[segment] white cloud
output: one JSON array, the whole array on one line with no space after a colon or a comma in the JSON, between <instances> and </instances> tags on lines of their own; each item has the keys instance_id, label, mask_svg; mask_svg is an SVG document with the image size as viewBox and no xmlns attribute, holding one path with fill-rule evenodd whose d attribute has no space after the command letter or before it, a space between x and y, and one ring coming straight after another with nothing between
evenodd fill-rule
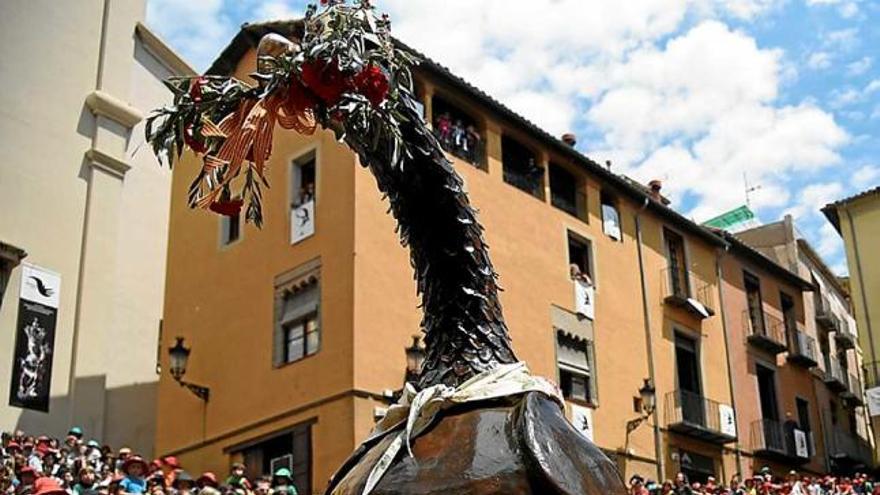
<instances>
[{"instance_id":1,"label":"white cloud","mask_svg":"<svg viewBox=\"0 0 880 495\"><path fill-rule=\"evenodd\" d=\"M147 4L147 18L149 25L157 30L164 38L181 51L192 65L200 70L206 68L216 57L221 49L233 36L238 29L224 12L223 0L196 0L183 2L175 0L150 0Z\"/></svg>"},{"instance_id":2,"label":"white cloud","mask_svg":"<svg viewBox=\"0 0 880 495\"><path fill-rule=\"evenodd\" d=\"M860 59L853 62L847 64L847 74L851 76L857 76L865 73L871 68L873 63L873 59L869 56L865 56Z\"/></svg>"},{"instance_id":3,"label":"white cloud","mask_svg":"<svg viewBox=\"0 0 880 495\"><path fill-rule=\"evenodd\" d=\"M803 188L798 191L798 198L794 206L786 210L786 213L791 215L797 220L805 220L806 217L817 216L820 214L820 209L829 203L837 199L843 194L844 188L842 184L838 182L830 182L826 183L818 183L809 185Z\"/></svg>"},{"instance_id":4,"label":"white cloud","mask_svg":"<svg viewBox=\"0 0 880 495\"><path fill-rule=\"evenodd\" d=\"M840 259L843 250L843 246L841 238L830 222L823 222L818 230L818 238L815 242L811 242L815 247L818 254L825 259ZM844 271L839 265L834 268L838 274Z\"/></svg>"},{"instance_id":5,"label":"white cloud","mask_svg":"<svg viewBox=\"0 0 880 495\"><path fill-rule=\"evenodd\" d=\"M876 165L865 165L856 170L853 174L850 181L854 189L859 191L875 187L880 183L880 166Z\"/></svg>"},{"instance_id":6,"label":"white cloud","mask_svg":"<svg viewBox=\"0 0 880 495\"><path fill-rule=\"evenodd\" d=\"M807 67L814 70L818 70L825 69L831 66L832 58L831 54L829 52L821 51L811 53L807 61Z\"/></svg>"}]
</instances>

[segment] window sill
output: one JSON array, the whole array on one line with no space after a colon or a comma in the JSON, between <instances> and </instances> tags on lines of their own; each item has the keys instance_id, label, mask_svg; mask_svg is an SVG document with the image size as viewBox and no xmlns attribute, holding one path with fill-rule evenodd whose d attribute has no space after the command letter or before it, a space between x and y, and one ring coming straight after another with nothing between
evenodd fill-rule
<instances>
[{"instance_id":1,"label":"window sill","mask_svg":"<svg viewBox=\"0 0 880 495\"><path fill-rule=\"evenodd\" d=\"M273 369L277 370L301 363L310 359L320 354L321 350L320 347L315 353L308 355L303 356L303 357L296 360L290 361L285 361L277 364L273 364Z\"/></svg>"}]
</instances>

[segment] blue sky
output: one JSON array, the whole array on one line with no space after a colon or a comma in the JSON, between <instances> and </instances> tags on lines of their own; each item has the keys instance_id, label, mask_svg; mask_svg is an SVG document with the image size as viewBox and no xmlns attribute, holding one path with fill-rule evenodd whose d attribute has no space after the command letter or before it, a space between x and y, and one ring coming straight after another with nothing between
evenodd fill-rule
<instances>
[{"instance_id":1,"label":"blue sky","mask_svg":"<svg viewBox=\"0 0 880 495\"><path fill-rule=\"evenodd\" d=\"M579 137L578 148L596 161L612 160L614 169L644 181L660 178L675 207L699 222L745 202L744 176L759 188L750 194L751 205L762 221L772 221L791 213L799 229L838 274L846 271L842 242L818 210L825 203L880 185L880 2L853 0L484 0L376 0L378 8L391 13L395 35L445 65L554 134L573 130ZM204 70L244 23L300 16L307 2L282 0L148 0L147 23L198 69Z\"/></svg>"}]
</instances>

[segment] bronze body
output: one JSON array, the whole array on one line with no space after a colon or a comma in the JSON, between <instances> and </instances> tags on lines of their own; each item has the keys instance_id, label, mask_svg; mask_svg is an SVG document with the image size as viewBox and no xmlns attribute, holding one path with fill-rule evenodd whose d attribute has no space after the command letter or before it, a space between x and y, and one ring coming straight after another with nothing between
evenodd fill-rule
<instances>
[{"instance_id":1,"label":"bronze body","mask_svg":"<svg viewBox=\"0 0 880 495\"><path fill-rule=\"evenodd\" d=\"M345 139L376 178L378 187L388 198L403 244L409 248L424 313L422 326L428 350L418 387L440 384L455 387L474 376L499 365L516 362L498 297L496 277L475 211L471 206L461 179L409 100L396 108L405 118L401 124L402 136L417 152L397 168L388 153L371 153L369 143L359 142L357 133L348 132ZM448 410L437 418L431 428L412 441L413 458L403 449L371 494L379 495L516 494L612 495L626 492L615 465L567 421L559 404L541 393L531 392L502 402L483 402ZM360 447L334 476L326 493L360 495L372 469L395 435L373 437Z\"/></svg>"},{"instance_id":2,"label":"bronze body","mask_svg":"<svg viewBox=\"0 0 880 495\"><path fill-rule=\"evenodd\" d=\"M482 407L451 410L427 432L412 442L413 458L404 452L383 477L372 493L378 495L492 495L509 494L574 495L625 494L624 489L615 466L600 450L577 432L564 417L558 404L539 393L529 393L510 402L487 404ZM360 494L371 470L395 435L370 440L360 447L342 467L328 489L328 494L338 487L345 494Z\"/></svg>"}]
</instances>

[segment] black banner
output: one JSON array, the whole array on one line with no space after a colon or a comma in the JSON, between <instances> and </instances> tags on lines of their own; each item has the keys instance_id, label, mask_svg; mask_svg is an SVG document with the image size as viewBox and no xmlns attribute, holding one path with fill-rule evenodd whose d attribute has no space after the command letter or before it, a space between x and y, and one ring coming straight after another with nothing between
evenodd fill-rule
<instances>
[{"instance_id":1,"label":"black banner","mask_svg":"<svg viewBox=\"0 0 880 495\"><path fill-rule=\"evenodd\" d=\"M25 265L23 270L11 378L9 404L18 407L48 412L52 370L60 277L50 272L31 266Z\"/></svg>"}]
</instances>

